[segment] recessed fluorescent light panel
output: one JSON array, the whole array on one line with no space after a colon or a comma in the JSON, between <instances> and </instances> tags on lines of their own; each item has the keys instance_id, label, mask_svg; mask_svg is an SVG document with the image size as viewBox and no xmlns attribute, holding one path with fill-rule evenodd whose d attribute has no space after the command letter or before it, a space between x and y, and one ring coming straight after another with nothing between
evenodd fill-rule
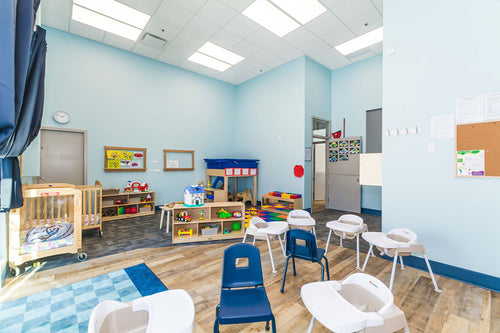
<instances>
[{"instance_id":1,"label":"recessed fluorescent light panel","mask_svg":"<svg viewBox=\"0 0 500 333\"><path fill-rule=\"evenodd\" d=\"M339 45L334 48L345 56L349 54L367 47L377 43L383 41L383 26L374 30L364 34L349 41Z\"/></svg>"},{"instance_id":2,"label":"recessed fluorescent light panel","mask_svg":"<svg viewBox=\"0 0 500 333\"><path fill-rule=\"evenodd\" d=\"M300 25L272 4L265 0L257 0L241 13L242 14L280 37L284 36L290 32L300 27Z\"/></svg>"},{"instance_id":3,"label":"recessed fluorescent light panel","mask_svg":"<svg viewBox=\"0 0 500 333\"><path fill-rule=\"evenodd\" d=\"M327 11L327 10L319 1L315 0L272 0L273 3L278 6L284 11L291 16L296 20L302 24L305 24L315 18Z\"/></svg>"},{"instance_id":4,"label":"recessed fluorescent light panel","mask_svg":"<svg viewBox=\"0 0 500 333\"><path fill-rule=\"evenodd\" d=\"M227 50L212 43L208 42L201 47L198 51L199 52L217 59L233 65L241 61L246 58Z\"/></svg>"},{"instance_id":5,"label":"recessed fluorescent light panel","mask_svg":"<svg viewBox=\"0 0 500 333\"><path fill-rule=\"evenodd\" d=\"M113 0L74 0L72 18L74 20L97 28L123 37L131 40L136 41L149 20L150 16Z\"/></svg>"},{"instance_id":6,"label":"recessed fluorescent light panel","mask_svg":"<svg viewBox=\"0 0 500 333\"><path fill-rule=\"evenodd\" d=\"M232 66L232 65L229 64L198 52L196 52L188 58L188 60L202 65L216 70L222 72Z\"/></svg>"},{"instance_id":7,"label":"recessed fluorescent light panel","mask_svg":"<svg viewBox=\"0 0 500 333\"><path fill-rule=\"evenodd\" d=\"M202 65L222 72L246 58L241 56L214 44L209 42L207 42L194 53L188 60Z\"/></svg>"}]
</instances>

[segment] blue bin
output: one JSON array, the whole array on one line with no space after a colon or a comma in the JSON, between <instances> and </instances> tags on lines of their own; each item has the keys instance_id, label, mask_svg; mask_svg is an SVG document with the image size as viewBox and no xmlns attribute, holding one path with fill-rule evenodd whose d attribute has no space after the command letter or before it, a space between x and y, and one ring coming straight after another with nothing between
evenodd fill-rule
<instances>
[{"instance_id":1,"label":"blue bin","mask_svg":"<svg viewBox=\"0 0 500 333\"><path fill-rule=\"evenodd\" d=\"M243 168L257 168L259 160L255 159L204 159L207 163L207 169L221 169L238 167Z\"/></svg>"}]
</instances>

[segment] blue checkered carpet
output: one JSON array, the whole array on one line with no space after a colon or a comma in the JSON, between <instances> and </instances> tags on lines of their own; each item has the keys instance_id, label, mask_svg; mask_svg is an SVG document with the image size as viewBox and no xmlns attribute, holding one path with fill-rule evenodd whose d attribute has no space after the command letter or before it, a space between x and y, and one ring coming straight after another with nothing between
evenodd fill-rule
<instances>
[{"instance_id":1,"label":"blue checkered carpet","mask_svg":"<svg viewBox=\"0 0 500 333\"><path fill-rule=\"evenodd\" d=\"M100 302L106 300L114 300L122 302L128 302L141 297L168 290L145 264L135 266L65 286L0 304L0 332L12 333L19 332L87 332L88 322L93 308Z\"/></svg>"}]
</instances>

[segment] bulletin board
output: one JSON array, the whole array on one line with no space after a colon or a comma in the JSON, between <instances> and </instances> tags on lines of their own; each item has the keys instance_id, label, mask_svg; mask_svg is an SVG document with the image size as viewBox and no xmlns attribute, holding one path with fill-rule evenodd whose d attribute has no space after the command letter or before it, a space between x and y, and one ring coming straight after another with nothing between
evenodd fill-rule
<instances>
[{"instance_id":1,"label":"bulletin board","mask_svg":"<svg viewBox=\"0 0 500 333\"><path fill-rule=\"evenodd\" d=\"M104 149L104 172L141 172L146 171L146 148L117 147L105 146Z\"/></svg>"},{"instance_id":2,"label":"bulletin board","mask_svg":"<svg viewBox=\"0 0 500 333\"><path fill-rule=\"evenodd\" d=\"M194 150L183 150L163 149L164 157L164 171L194 171Z\"/></svg>"},{"instance_id":3,"label":"bulletin board","mask_svg":"<svg viewBox=\"0 0 500 333\"><path fill-rule=\"evenodd\" d=\"M456 169L455 176L466 176L476 177L474 176L500 177L500 121L494 121L490 122L486 122L456 125L456 155L455 165ZM464 158L469 158L469 165L476 165L476 171L463 172L468 169L466 166L467 162ZM481 160L484 160L483 174L479 171Z\"/></svg>"}]
</instances>

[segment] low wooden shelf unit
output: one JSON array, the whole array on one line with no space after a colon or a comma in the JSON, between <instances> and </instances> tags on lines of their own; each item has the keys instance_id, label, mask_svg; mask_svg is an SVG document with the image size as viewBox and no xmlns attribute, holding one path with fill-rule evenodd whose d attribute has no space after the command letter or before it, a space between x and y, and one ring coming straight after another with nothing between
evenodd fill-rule
<instances>
[{"instance_id":1,"label":"low wooden shelf unit","mask_svg":"<svg viewBox=\"0 0 500 333\"><path fill-rule=\"evenodd\" d=\"M124 192L113 194L102 194L102 220L106 221L122 219L140 216L151 215L155 214L155 192L151 191L144 192ZM129 214L119 214L119 208L124 208L131 207L135 207L137 213ZM124 203L117 203L118 200ZM150 200L147 199L149 195Z\"/></svg>"},{"instance_id":2,"label":"low wooden shelf unit","mask_svg":"<svg viewBox=\"0 0 500 333\"><path fill-rule=\"evenodd\" d=\"M242 238L245 232L245 207L243 203L239 202L216 202L212 203L206 203L205 205L196 207L187 207L182 204L176 204L173 209L172 243L182 243L208 241L223 239L227 239ZM239 212L242 217L236 217L220 218L217 213L221 208L230 213ZM189 222L183 221L179 221L176 217L180 214L188 215L192 218ZM237 230L233 230L233 223L238 222L241 227ZM202 227L207 225L214 226L218 228L211 228L204 231ZM225 229L229 230L232 232L224 234ZM203 210L203 219L200 219L201 213ZM180 234L184 231L183 235Z\"/></svg>"}]
</instances>

